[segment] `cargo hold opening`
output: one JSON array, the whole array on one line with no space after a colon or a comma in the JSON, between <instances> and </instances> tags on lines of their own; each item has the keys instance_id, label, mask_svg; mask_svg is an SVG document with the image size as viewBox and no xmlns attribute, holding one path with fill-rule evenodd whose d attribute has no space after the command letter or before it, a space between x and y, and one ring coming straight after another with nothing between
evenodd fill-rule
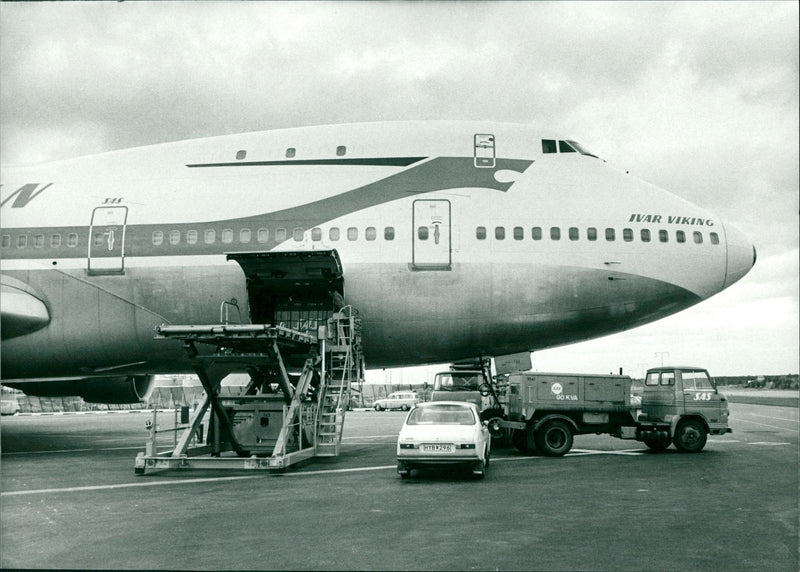
<instances>
[{"instance_id":1,"label":"cargo hold opening","mask_svg":"<svg viewBox=\"0 0 800 572\"><path fill-rule=\"evenodd\" d=\"M324 325L334 312L344 305L344 281L342 267L336 250L303 252L265 252L229 253L226 259L236 261L242 268L246 277L251 323L258 324L282 325L295 330L316 332L318 326Z\"/></svg>"}]
</instances>

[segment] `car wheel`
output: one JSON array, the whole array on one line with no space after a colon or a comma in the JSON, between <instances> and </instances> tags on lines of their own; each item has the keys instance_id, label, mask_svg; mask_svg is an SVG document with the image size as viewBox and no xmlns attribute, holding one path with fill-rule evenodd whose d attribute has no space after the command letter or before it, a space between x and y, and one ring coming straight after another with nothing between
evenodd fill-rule
<instances>
[{"instance_id":1,"label":"car wheel","mask_svg":"<svg viewBox=\"0 0 800 572\"><path fill-rule=\"evenodd\" d=\"M409 410L409 406L404 404L399 408L403 411L407 411Z\"/></svg>"},{"instance_id":2,"label":"car wheel","mask_svg":"<svg viewBox=\"0 0 800 572\"><path fill-rule=\"evenodd\" d=\"M548 456L563 456L571 449L573 441L573 436L571 427L565 422L561 420L553 420L548 422L542 427L537 430L534 436L537 450Z\"/></svg>"},{"instance_id":3,"label":"car wheel","mask_svg":"<svg viewBox=\"0 0 800 572\"><path fill-rule=\"evenodd\" d=\"M490 464L490 457L491 451L488 445L487 446L485 453L485 467L488 468Z\"/></svg>"},{"instance_id":4,"label":"car wheel","mask_svg":"<svg viewBox=\"0 0 800 572\"><path fill-rule=\"evenodd\" d=\"M404 464L398 463L397 467L397 471L401 479L406 479L410 478L411 474L411 469Z\"/></svg>"},{"instance_id":5,"label":"car wheel","mask_svg":"<svg viewBox=\"0 0 800 572\"><path fill-rule=\"evenodd\" d=\"M644 438L643 440L644 444L649 448L654 451L662 451L668 448L671 442L668 436L664 436L660 437Z\"/></svg>"},{"instance_id":6,"label":"car wheel","mask_svg":"<svg viewBox=\"0 0 800 572\"><path fill-rule=\"evenodd\" d=\"M673 442L678 450L682 452L696 453L703 449L707 440L707 434L704 426L700 421L693 419L689 419L680 422L677 427L673 438Z\"/></svg>"},{"instance_id":7,"label":"car wheel","mask_svg":"<svg viewBox=\"0 0 800 572\"><path fill-rule=\"evenodd\" d=\"M379 404L375 404L374 407L375 410L378 411L382 411L384 408Z\"/></svg>"},{"instance_id":8,"label":"car wheel","mask_svg":"<svg viewBox=\"0 0 800 572\"><path fill-rule=\"evenodd\" d=\"M478 461L472 471L472 477L476 479L482 479L486 476L487 463L484 461Z\"/></svg>"}]
</instances>

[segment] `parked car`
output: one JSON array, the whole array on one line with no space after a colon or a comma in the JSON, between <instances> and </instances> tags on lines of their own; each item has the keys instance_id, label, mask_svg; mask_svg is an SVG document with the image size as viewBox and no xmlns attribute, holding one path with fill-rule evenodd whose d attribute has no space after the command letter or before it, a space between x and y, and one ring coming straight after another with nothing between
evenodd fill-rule
<instances>
[{"instance_id":1,"label":"parked car","mask_svg":"<svg viewBox=\"0 0 800 572\"><path fill-rule=\"evenodd\" d=\"M393 392L385 398L379 399L375 401L373 406L376 411L399 409L406 411L410 409L419 402L419 398L415 392Z\"/></svg>"},{"instance_id":2,"label":"parked car","mask_svg":"<svg viewBox=\"0 0 800 572\"><path fill-rule=\"evenodd\" d=\"M0 414L5 415L14 415L20 412L20 407L19 403L15 397L11 398L3 398L0 402Z\"/></svg>"},{"instance_id":3,"label":"parked car","mask_svg":"<svg viewBox=\"0 0 800 572\"><path fill-rule=\"evenodd\" d=\"M485 424L481 422L479 412L475 404L468 402L456 402L439 401L418 404L409 412L399 434L397 446L397 470L402 479L410 477L413 469L422 467L463 465L470 468L473 476L483 478L489 465L491 440L489 431Z\"/></svg>"}]
</instances>

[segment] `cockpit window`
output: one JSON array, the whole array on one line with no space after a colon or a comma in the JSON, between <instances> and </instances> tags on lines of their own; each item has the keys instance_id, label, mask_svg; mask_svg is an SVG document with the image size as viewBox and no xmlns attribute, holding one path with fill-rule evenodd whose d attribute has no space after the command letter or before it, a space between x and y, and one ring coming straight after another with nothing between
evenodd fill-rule
<instances>
[{"instance_id":1,"label":"cockpit window","mask_svg":"<svg viewBox=\"0 0 800 572\"><path fill-rule=\"evenodd\" d=\"M542 154L565 153L573 153L577 152L581 154L597 158L597 155L590 152L584 147L577 142L572 140L560 140L542 139Z\"/></svg>"},{"instance_id":2,"label":"cockpit window","mask_svg":"<svg viewBox=\"0 0 800 572\"><path fill-rule=\"evenodd\" d=\"M559 152L561 153L576 152L576 151L568 142L563 140L559 140Z\"/></svg>"}]
</instances>

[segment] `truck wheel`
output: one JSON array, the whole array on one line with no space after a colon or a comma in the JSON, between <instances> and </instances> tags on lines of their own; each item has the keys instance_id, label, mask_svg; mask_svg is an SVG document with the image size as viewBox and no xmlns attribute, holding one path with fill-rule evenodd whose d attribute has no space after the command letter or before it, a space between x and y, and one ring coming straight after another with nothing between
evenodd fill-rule
<instances>
[{"instance_id":1,"label":"truck wheel","mask_svg":"<svg viewBox=\"0 0 800 572\"><path fill-rule=\"evenodd\" d=\"M704 426L700 421L693 419L689 419L680 422L677 427L673 438L673 442L677 449L682 452L696 453L703 449L707 440L707 434Z\"/></svg>"},{"instance_id":2,"label":"truck wheel","mask_svg":"<svg viewBox=\"0 0 800 572\"><path fill-rule=\"evenodd\" d=\"M559 420L553 420L546 423L540 428L536 432L534 436L537 450L548 456L562 456L568 452L571 448L573 443L573 436L571 427L566 422Z\"/></svg>"},{"instance_id":3,"label":"truck wheel","mask_svg":"<svg viewBox=\"0 0 800 572\"><path fill-rule=\"evenodd\" d=\"M531 453L532 449L529 447L526 430L514 429L516 430L512 430L512 437L511 437L513 445L522 453Z\"/></svg>"},{"instance_id":4,"label":"truck wheel","mask_svg":"<svg viewBox=\"0 0 800 572\"><path fill-rule=\"evenodd\" d=\"M665 437L645 438L644 437L643 441L647 447L654 451L662 451L668 448L671 442L668 436Z\"/></svg>"},{"instance_id":5,"label":"truck wheel","mask_svg":"<svg viewBox=\"0 0 800 572\"><path fill-rule=\"evenodd\" d=\"M493 421L502 420L505 418L502 410L498 409L487 409L480 414L481 421L489 421L488 428L490 432L492 440L492 445L496 447L505 447L508 443L508 434L506 430L496 425Z\"/></svg>"}]
</instances>

